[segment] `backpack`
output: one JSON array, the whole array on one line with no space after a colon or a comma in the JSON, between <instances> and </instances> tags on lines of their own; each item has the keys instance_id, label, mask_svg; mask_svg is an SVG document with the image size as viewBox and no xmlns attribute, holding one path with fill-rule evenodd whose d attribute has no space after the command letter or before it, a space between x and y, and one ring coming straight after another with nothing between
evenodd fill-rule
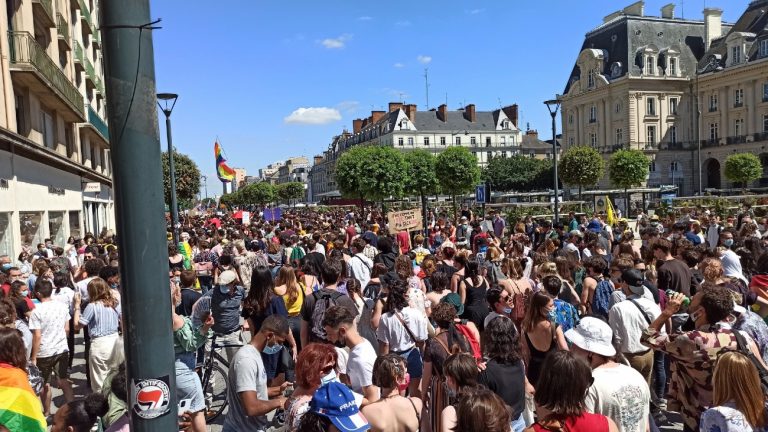
<instances>
[{"instance_id":1,"label":"backpack","mask_svg":"<svg viewBox=\"0 0 768 432\"><path fill-rule=\"evenodd\" d=\"M610 281L603 278L598 283L595 289L591 307L591 312L607 319L609 310L611 305L611 297L614 289Z\"/></svg>"},{"instance_id":2,"label":"backpack","mask_svg":"<svg viewBox=\"0 0 768 432\"><path fill-rule=\"evenodd\" d=\"M326 336L327 336L322 324L326 310L337 304L337 299L345 294L334 291L333 292L325 291L316 291L311 294L315 298L315 303L311 317L311 338L314 342L318 340L323 341L327 340Z\"/></svg>"},{"instance_id":3,"label":"backpack","mask_svg":"<svg viewBox=\"0 0 768 432\"><path fill-rule=\"evenodd\" d=\"M371 320L375 304L373 299L364 299L364 305L358 320L357 325L358 333L370 342L378 357L379 351L379 346L375 330L371 327Z\"/></svg>"},{"instance_id":4,"label":"backpack","mask_svg":"<svg viewBox=\"0 0 768 432\"><path fill-rule=\"evenodd\" d=\"M763 395L768 395L768 371L754 354L750 348L748 342L740 332L739 330L732 330L737 343L737 351L749 358L756 368L759 376Z\"/></svg>"},{"instance_id":5,"label":"backpack","mask_svg":"<svg viewBox=\"0 0 768 432\"><path fill-rule=\"evenodd\" d=\"M300 261L305 255L304 250L299 246L294 246L292 249L291 254L289 258L290 262L292 263Z\"/></svg>"},{"instance_id":6,"label":"backpack","mask_svg":"<svg viewBox=\"0 0 768 432\"><path fill-rule=\"evenodd\" d=\"M480 344L472 332L465 323L467 321L462 321L462 324L456 324L455 327L459 334L461 334L466 340L470 347L471 353L477 361L482 361L482 352L480 348Z\"/></svg>"}]
</instances>

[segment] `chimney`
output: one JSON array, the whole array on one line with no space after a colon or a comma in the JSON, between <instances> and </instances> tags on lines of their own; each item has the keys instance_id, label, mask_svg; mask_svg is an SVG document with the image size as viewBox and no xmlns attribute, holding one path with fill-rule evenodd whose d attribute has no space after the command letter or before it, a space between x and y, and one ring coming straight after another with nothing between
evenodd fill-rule
<instances>
[{"instance_id":1,"label":"chimney","mask_svg":"<svg viewBox=\"0 0 768 432\"><path fill-rule=\"evenodd\" d=\"M644 8L645 2L641 0L634 3L624 8L622 12L627 15L632 16L637 16L644 17Z\"/></svg>"},{"instance_id":2,"label":"chimney","mask_svg":"<svg viewBox=\"0 0 768 432\"><path fill-rule=\"evenodd\" d=\"M416 112L417 110L417 105L413 104L407 104L409 105L405 105L405 112L407 116L411 122L415 123Z\"/></svg>"},{"instance_id":3,"label":"chimney","mask_svg":"<svg viewBox=\"0 0 768 432\"><path fill-rule=\"evenodd\" d=\"M313 159L313 164L316 165L320 164L323 160L323 156L319 155L315 155Z\"/></svg>"},{"instance_id":4,"label":"chimney","mask_svg":"<svg viewBox=\"0 0 768 432\"><path fill-rule=\"evenodd\" d=\"M378 122L385 114L385 111L372 111L371 114L371 122L374 124Z\"/></svg>"},{"instance_id":5,"label":"chimney","mask_svg":"<svg viewBox=\"0 0 768 432\"><path fill-rule=\"evenodd\" d=\"M363 120L358 118L353 120L353 134L356 134L361 131L363 124Z\"/></svg>"},{"instance_id":6,"label":"chimney","mask_svg":"<svg viewBox=\"0 0 768 432\"><path fill-rule=\"evenodd\" d=\"M667 19L674 19L675 3L671 3L666 5L661 8L661 17Z\"/></svg>"},{"instance_id":7,"label":"chimney","mask_svg":"<svg viewBox=\"0 0 768 432\"><path fill-rule=\"evenodd\" d=\"M704 8L705 32L705 50L708 50L713 40L719 38L722 34L722 9L716 8Z\"/></svg>"},{"instance_id":8,"label":"chimney","mask_svg":"<svg viewBox=\"0 0 768 432\"><path fill-rule=\"evenodd\" d=\"M362 123L361 128L362 129L366 128L371 123L371 119L370 117L368 118L363 119Z\"/></svg>"},{"instance_id":9,"label":"chimney","mask_svg":"<svg viewBox=\"0 0 768 432\"><path fill-rule=\"evenodd\" d=\"M464 118L471 122L475 122L476 120L476 116L475 105L473 104L465 105Z\"/></svg>"},{"instance_id":10,"label":"chimney","mask_svg":"<svg viewBox=\"0 0 768 432\"><path fill-rule=\"evenodd\" d=\"M402 108L403 106L403 104L399 102L390 102L388 106L388 112L392 112Z\"/></svg>"},{"instance_id":11,"label":"chimney","mask_svg":"<svg viewBox=\"0 0 768 432\"><path fill-rule=\"evenodd\" d=\"M442 104L438 107L437 111L437 115L438 119L444 122L447 122L447 105L443 104Z\"/></svg>"},{"instance_id":12,"label":"chimney","mask_svg":"<svg viewBox=\"0 0 768 432\"><path fill-rule=\"evenodd\" d=\"M502 110L512 123L514 126L519 128L518 123L519 120L518 115L518 106L517 104L513 104L513 105L502 108Z\"/></svg>"},{"instance_id":13,"label":"chimney","mask_svg":"<svg viewBox=\"0 0 768 432\"><path fill-rule=\"evenodd\" d=\"M603 23L607 23L620 16L623 16L625 12L621 11L616 11L604 17L603 22Z\"/></svg>"},{"instance_id":14,"label":"chimney","mask_svg":"<svg viewBox=\"0 0 768 432\"><path fill-rule=\"evenodd\" d=\"M530 136L534 139L538 139L538 134L537 130L531 129L530 129L526 131L526 136Z\"/></svg>"}]
</instances>

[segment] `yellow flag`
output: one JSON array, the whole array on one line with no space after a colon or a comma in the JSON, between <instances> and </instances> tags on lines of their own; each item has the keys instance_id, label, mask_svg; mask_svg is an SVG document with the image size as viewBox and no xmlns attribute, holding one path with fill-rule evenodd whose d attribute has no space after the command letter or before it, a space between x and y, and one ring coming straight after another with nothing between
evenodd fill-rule
<instances>
[{"instance_id":1,"label":"yellow flag","mask_svg":"<svg viewBox=\"0 0 768 432\"><path fill-rule=\"evenodd\" d=\"M613 206L609 197L610 196L606 196L606 209L607 207L606 215L607 215L606 219L606 223L612 226L614 226L616 220Z\"/></svg>"}]
</instances>

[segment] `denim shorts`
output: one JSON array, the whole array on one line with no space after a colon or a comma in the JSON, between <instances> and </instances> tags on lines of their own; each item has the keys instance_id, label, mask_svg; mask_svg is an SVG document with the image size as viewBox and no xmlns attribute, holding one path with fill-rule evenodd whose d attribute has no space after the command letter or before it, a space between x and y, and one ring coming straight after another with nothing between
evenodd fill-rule
<instances>
[{"instance_id":1,"label":"denim shorts","mask_svg":"<svg viewBox=\"0 0 768 432\"><path fill-rule=\"evenodd\" d=\"M394 352L406 360L407 370L411 378L421 378L423 374L423 362L420 351L416 346L408 350L400 352Z\"/></svg>"},{"instance_id":2,"label":"denim shorts","mask_svg":"<svg viewBox=\"0 0 768 432\"><path fill-rule=\"evenodd\" d=\"M186 400L188 401L186 410L193 413L201 411L206 408L201 381L194 368L196 357L196 352L189 352L176 355L175 364L175 368L177 395L177 400L180 402Z\"/></svg>"}]
</instances>

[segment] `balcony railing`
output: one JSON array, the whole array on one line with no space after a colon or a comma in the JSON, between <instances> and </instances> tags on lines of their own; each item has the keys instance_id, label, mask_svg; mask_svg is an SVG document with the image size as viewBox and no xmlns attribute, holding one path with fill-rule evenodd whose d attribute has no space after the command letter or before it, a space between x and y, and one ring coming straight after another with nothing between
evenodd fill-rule
<instances>
[{"instance_id":1,"label":"balcony railing","mask_svg":"<svg viewBox=\"0 0 768 432\"><path fill-rule=\"evenodd\" d=\"M70 42L70 37L69 26L61 13L57 13L57 31L59 39L62 40L69 46Z\"/></svg>"},{"instance_id":2,"label":"balcony railing","mask_svg":"<svg viewBox=\"0 0 768 432\"><path fill-rule=\"evenodd\" d=\"M42 11L42 16L46 22L45 23L47 27L54 27L56 23L55 24L52 0L33 0L33 7Z\"/></svg>"},{"instance_id":3,"label":"balcony railing","mask_svg":"<svg viewBox=\"0 0 768 432\"><path fill-rule=\"evenodd\" d=\"M109 141L109 130L107 124L90 105L88 108L88 120L90 124L94 126L97 131Z\"/></svg>"},{"instance_id":4,"label":"balcony railing","mask_svg":"<svg viewBox=\"0 0 768 432\"><path fill-rule=\"evenodd\" d=\"M37 70L44 79L72 106L70 107L84 117L84 101L82 96L74 85L52 59L47 54L30 33L13 31L9 33L10 57L10 63L18 65L30 66Z\"/></svg>"},{"instance_id":5,"label":"balcony railing","mask_svg":"<svg viewBox=\"0 0 768 432\"><path fill-rule=\"evenodd\" d=\"M74 55L75 63L76 65L80 64L81 70L85 68L84 53L82 47L79 42L75 39L73 39L74 44Z\"/></svg>"},{"instance_id":6,"label":"balcony railing","mask_svg":"<svg viewBox=\"0 0 768 432\"><path fill-rule=\"evenodd\" d=\"M83 0L78 0L80 11L81 18L88 24L83 26L83 29L92 32L93 30L93 21L89 10L87 6Z\"/></svg>"},{"instance_id":7,"label":"balcony railing","mask_svg":"<svg viewBox=\"0 0 768 432\"><path fill-rule=\"evenodd\" d=\"M747 142L747 136L743 135L739 135L741 136L730 136L726 138L726 143L727 145L738 144L742 144Z\"/></svg>"},{"instance_id":8,"label":"balcony railing","mask_svg":"<svg viewBox=\"0 0 768 432\"><path fill-rule=\"evenodd\" d=\"M754 136L754 140L755 142L760 141L768 141L768 131L764 131L764 132L755 133Z\"/></svg>"},{"instance_id":9,"label":"balcony railing","mask_svg":"<svg viewBox=\"0 0 768 432\"><path fill-rule=\"evenodd\" d=\"M734 108L739 108L743 107L743 102L735 102L734 104Z\"/></svg>"},{"instance_id":10,"label":"balcony railing","mask_svg":"<svg viewBox=\"0 0 768 432\"><path fill-rule=\"evenodd\" d=\"M701 147L703 148L716 147L720 145L720 139L718 138L714 138L716 139L701 140Z\"/></svg>"}]
</instances>

